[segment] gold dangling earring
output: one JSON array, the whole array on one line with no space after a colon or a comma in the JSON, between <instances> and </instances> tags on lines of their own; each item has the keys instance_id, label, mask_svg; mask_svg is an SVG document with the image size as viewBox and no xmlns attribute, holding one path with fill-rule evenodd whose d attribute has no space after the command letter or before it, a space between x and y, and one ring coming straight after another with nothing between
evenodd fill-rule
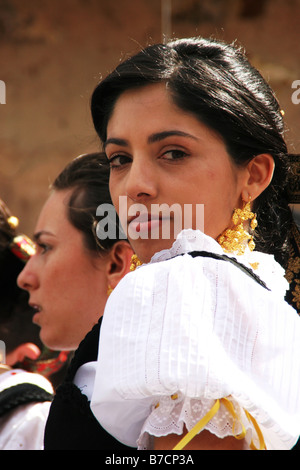
<instances>
[{"instance_id":1,"label":"gold dangling earring","mask_svg":"<svg viewBox=\"0 0 300 470\"><path fill-rule=\"evenodd\" d=\"M113 291L114 289L109 283L107 290L107 297L109 297Z\"/></svg>"},{"instance_id":2,"label":"gold dangling earring","mask_svg":"<svg viewBox=\"0 0 300 470\"><path fill-rule=\"evenodd\" d=\"M142 263L139 259L135 253L131 258L130 271L134 271L138 266L142 265Z\"/></svg>"},{"instance_id":3,"label":"gold dangling earring","mask_svg":"<svg viewBox=\"0 0 300 470\"><path fill-rule=\"evenodd\" d=\"M257 227L257 223L256 214L251 211L250 203L251 197L248 202L243 202L243 209L235 209L232 217L232 221L235 226L231 229L227 229L219 236L217 240L225 252L235 253L239 255L244 254L246 247L247 242L250 251L254 251L255 245L252 234L251 236L244 228L243 222L251 219L250 226L253 231Z\"/></svg>"}]
</instances>

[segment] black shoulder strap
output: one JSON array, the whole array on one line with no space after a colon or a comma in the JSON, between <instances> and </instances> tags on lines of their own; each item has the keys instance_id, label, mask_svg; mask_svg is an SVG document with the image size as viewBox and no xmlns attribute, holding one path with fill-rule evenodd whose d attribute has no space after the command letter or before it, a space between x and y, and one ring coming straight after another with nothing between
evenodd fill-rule
<instances>
[{"instance_id":1,"label":"black shoulder strap","mask_svg":"<svg viewBox=\"0 0 300 470\"><path fill-rule=\"evenodd\" d=\"M98 352L99 336L102 319L102 316L99 321L86 336L79 346L70 364L68 373L63 383L57 388L55 396L51 406L45 429L44 440L44 450L106 450L127 451L129 448L117 440L102 428L92 412L87 397L81 391L72 381L79 367L88 362L97 360Z\"/></svg>"},{"instance_id":2,"label":"black shoulder strap","mask_svg":"<svg viewBox=\"0 0 300 470\"><path fill-rule=\"evenodd\" d=\"M211 252L203 251L195 251L186 253L194 258L199 256L208 258L212 258L218 260L229 262L238 268L253 279L263 287L268 290L270 290L266 285L264 281L259 278L251 269L239 262L234 258L228 256L224 254L222 255Z\"/></svg>"},{"instance_id":3,"label":"black shoulder strap","mask_svg":"<svg viewBox=\"0 0 300 470\"><path fill-rule=\"evenodd\" d=\"M35 402L39 402L52 401L53 395L42 388L34 384L28 383L23 383L8 388L4 390L0 393L0 417L11 411L17 407L26 404Z\"/></svg>"},{"instance_id":4,"label":"black shoulder strap","mask_svg":"<svg viewBox=\"0 0 300 470\"><path fill-rule=\"evenodd\" d=\"M98 350L100 329L102 321L102 317L100 317L98 323L94 325L91 331L87 333L84 339L82 340L73 357L67 372L66 381L72 381L79 367L87 362L96 361L98 356Z\"/></svg>"}]
</instances>

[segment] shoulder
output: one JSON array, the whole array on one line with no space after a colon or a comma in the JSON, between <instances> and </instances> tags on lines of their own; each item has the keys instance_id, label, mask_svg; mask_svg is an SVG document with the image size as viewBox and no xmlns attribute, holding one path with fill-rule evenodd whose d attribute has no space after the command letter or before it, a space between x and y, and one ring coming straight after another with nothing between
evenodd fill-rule
<instances>
[{"instance_id":1,"label":"shoulder","mask_svg":"<svg viewBox=\"0 0 300 470\"><path fill-rule=\"evenodd\" d=\"M51 382L48 379L41 375L36 373L32 373L25 371L21 369L12 369L0 375L0 392L10 387L26 383L35 385L43 389L47 392L51 394L54 392Z\"/></svg>"},{"instance_id":2,"label":"shoulder","mask_svg":"<svg viewBox=\"0 0 300 470\"><path fill-rule=\"evenodd\" d=\"M125 292L134 288L139 290L140 286L149 291L150 287L153 283L157 286L171 276L174 279L178 278L179 282L183 280L183 274L189 278L198 279L199 283L203 281L203 276L212 281L223 275L226 277L226 283L232 283L236 281L236 276L240 277L245 283L249 283L251 289L252 281L241 273L241 271L248 272L255 279L268 287L278 297L283 299L289 287L284 270L275 260L273 255L247 250L244 255L240 256L230 253L225 253L216 241L198 230L182 230L170 249L156 253L148 264L144 264L124 277L119 286ZM232 266L221 261L221 257L238 261ZM117 286L117 291L121 292Z\"/></svg>"}]
</instances>

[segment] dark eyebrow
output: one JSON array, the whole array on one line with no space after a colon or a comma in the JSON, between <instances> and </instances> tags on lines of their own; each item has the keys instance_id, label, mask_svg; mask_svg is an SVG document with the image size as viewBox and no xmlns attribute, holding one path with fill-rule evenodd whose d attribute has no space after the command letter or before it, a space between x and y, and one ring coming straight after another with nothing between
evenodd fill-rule
<instances>
[{"instance_id":1,"label":"dark eyebrow","mask_svg":"<svg viewBox=\"0 0 300 470\"><path fill-rule=\"evenodd\" d=\"M149 136L148 141L149 143L153 143L158 142L165 139L169 137L176 136L191 138L198 141L198 138L193 135L190 134L179 130L171 130L167 131L163 131L158 133L155 133Z\"/></svg>"},{"instance_id":2,"label":"dark eyebrow","mask_svg":"<svg viewBox=\"0 0 300 470\"><path fill-rule=\"evenodd\" d=\"M118 138L112 138L114 137L107 139L105 143L104 144L104 151L108 144L113 144L121 146L129 146L129 142L124 139Z\"/></svg>"},{"instance_id":3,"label":"dark eyebrow","mask_svg":"<svg viewBox=\"0 0 300 470\"><path fill-rule=\"evenodd\" d=\"M42 230L38 232L33 235L33 240L37 243L42 235L48 235L54 237L55 235L50 232L44 231Z\"/></svg>"},{"instance_id":4,"label":"dark eyebrow","mask_svg":"<svg viewBox=\"0 0 300 470\"><path fill-rule=\"evenodd\" d=\"M193 135L190 134L182 131L176 130L171 130L167 131L164 131L156 133L150 135L148 139L148 143L153 143L161 141L169 137L176 136L191 138L192 139L198 141L198 138ZM105 143L104 144L104 150L108 144L113 144L126 147L130 146L129 145L129 143L126 139L116 138L112 137L112 138L107 139Z\"/></svg>"}]
</instances>

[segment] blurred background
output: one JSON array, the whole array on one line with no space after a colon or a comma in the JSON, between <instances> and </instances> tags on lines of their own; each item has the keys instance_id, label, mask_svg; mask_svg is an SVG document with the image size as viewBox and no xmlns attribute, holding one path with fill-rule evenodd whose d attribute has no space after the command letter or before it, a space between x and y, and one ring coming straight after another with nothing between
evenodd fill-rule
<instances>
[{"instance_id":1,"label":"blurred background","mask_svg":"<svg viewBox=\"0 0 300 470\"><path fill-rule=\"evenodd\" d=\"M117 65L120 60L149 43L160 42L167 38L194 36L213 36L230 42L235 40L246 49L250 61L258 68L274 89L285 113L287 131L286 136L290 152L300 153L300 104L293 103L292 96L296 91L292 86L300 77L300 0L29 0L0 0L0 78L6 85L6 104L0 104L0 195L21 222L21 229L28 234L32 235L38 214L48 194L48 186L64 165L77 155L99 149L99 143L93 128L89 108L90 96L98 81ZM297 96L300 103L300 90Z\"/></svg>"}]
</instances>

